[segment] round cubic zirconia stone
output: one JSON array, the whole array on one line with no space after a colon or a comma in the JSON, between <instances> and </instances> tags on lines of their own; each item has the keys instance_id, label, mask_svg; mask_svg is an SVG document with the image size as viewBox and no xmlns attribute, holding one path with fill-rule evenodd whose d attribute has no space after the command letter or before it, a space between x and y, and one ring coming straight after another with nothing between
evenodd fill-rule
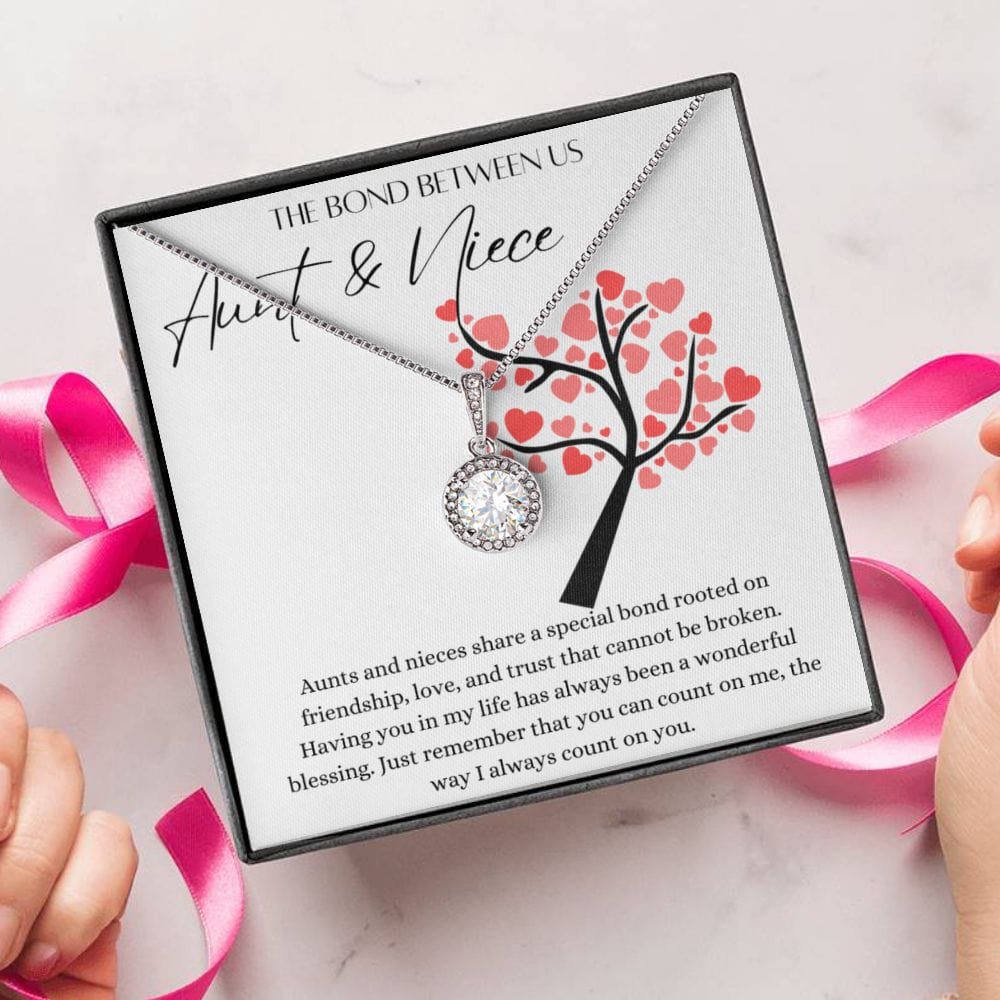
<instances>
[{"instance_id":1,"label":"round cubic zirconia stone","mask_svg":"<svg viewBox=\"0 0 1000 1000\"><path fill-rule=\"evenodd\" d=\"M531 502L525 485L509 473L499 469L488 468L474 473L460 490L457 502L457 510L461 524L467 529L473 530L478 538L485 542L497 542L501 545L509 538L513 538L525 523L529 515Z\"/></svg>"}]
</instances>

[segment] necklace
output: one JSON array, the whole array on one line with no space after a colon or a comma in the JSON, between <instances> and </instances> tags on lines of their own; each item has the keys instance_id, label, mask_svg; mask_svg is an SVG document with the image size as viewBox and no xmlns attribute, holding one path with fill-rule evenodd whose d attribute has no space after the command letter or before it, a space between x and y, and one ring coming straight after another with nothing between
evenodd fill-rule
<instances>
[{"instance_id":1,"label":"necklace","mask_svg":"<svg viewBox=\"0 0 1000 1000\"><path fill-rule=\"evenodd\" d=\"M578 278L678 136L695 115L705 98L700 94L691 101L542 308L488 377L481 372L464 373L458 380L354 334L260 287L253 281L229 271L138 225L126 227L132 232L218 278L311 325L462 394L474 434L468 441L469 458L456 469L445 486L443 504L446 521L454 536L470 547L484 552L502 552L513 548L532 535L540 523L543 508L540 488L532 472L514 458L497 455L496 442L485 434L486 390L492 388L516 360Z\"/></svg>"}]
</instances>

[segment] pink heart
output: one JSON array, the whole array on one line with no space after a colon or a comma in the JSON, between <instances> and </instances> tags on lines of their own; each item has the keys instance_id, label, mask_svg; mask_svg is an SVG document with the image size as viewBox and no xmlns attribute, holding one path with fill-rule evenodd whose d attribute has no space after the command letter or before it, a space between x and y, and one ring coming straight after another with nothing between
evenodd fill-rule
<instances>
[{"instance_id":1,"label":"pink heart","mask_svg":"<svg viewBox=\"0 0 1000 1000\"><path fill-rule=\"evenodd\" d=\"M675 361L684 361L687 355L687 334L683 331L678 330L671 333L661 341L660 346L667 357Z\"/></svg>"},{"instance_id":2,"label":"pink heart","mask_svg":"<svg viewBox=\"0 0 1000 1000\"><path fill-rule=\"evenodd\" d=\"M464 348L456 357L456 361L462 368L471 369L474 365L474 356L471 348Z\"/></svg>"},{"instance_id":3,"label":"pink heart","mask_svg":"<svg viewBox=\"0 0 1000 1000\"><path fill-rule=\"evenodd\" d=\"M562 461L564 469L568 475L578 475L586 472L592 467L592 461L590 457L582 452L576 446L572 446L563 450L562 457Z\"/></svg>"},{"instance_id":4,"label":"pink heart","mask_svg":"<svg viewBox=\"0 0 1000 1000\"><path fill-rule=\"evenodd\" d=\"M519 366L515 372L514 378L516 386L522 386L528 383L534 378L534 374L533 370L527 367Z\"/></svg>"},{"instance_id":5,"label":"pink heart","mask_svg":"<svg viewBox=\"0 0 1000 1000\"><path fill-rule=\"evenodd\" d=\"M572 345L568 350L566 354L566 360L570 363L575 363L584 359L586 355L583 349L578 345Z\"/></svg>"},{"instance_id":6,"label":"pink heart","mask_svg":"<svg viewBox=\"0 0 1000 1000\"><path fill-rule=\"evenodd\" d=\"M614 300L620 295L624 286L625 280L624 276L619 273L612 270L602 270L597 274L595 280L600 289L605 300Z\"/></svg>"},{"instance_id":7,"label":"pink heart","mask_svg":"<svg viewBox=\"0 0 1000 1000\"><path fill-rule=\"evenodd\" d=\"M638 303L642 298L641 293L633 289L625 290L622 300L623 304L626 308L630 308Z\"/></svg>"},{"instance_id":8,"label":"pink heart","mask_svg":"<svg viewBox=\"0 0 1000 1000\"><path fill-rule=\"evenodd\" d=\"M581 385L581 379L576 374L571 374L563 378L554 378L551 383L551 388L554 395L563 402L572 403L577 397L580 391Z\"/></svg>"},{"instance_id":9,"label":"pink heart","mask_svg":"<svg viewBox=\"0 0 1000 1000\"><path fill-rule=\"evenodd\" d=\"M605 316L609 323L613 325L618 324L625 318L625 312L615 307L610 307L605 312Z\"/></svg>"},{"instance_id":10,"label":"pink heart","mask_svg":"<svg viewBox=\"0 0 1000 1000\"><path fill-rule=\"evenodd\" d=\"M636 374L642 371L648 362L649 356L649 352L644 346L631 342L624 345L621 349L621 355L625 362L625 368L629 373Z\"/></svg>"},{"instance_id":11,"label":"pink heart","mask_svg":"<svg viewBox=\"0 0 1000 1000\"><path fill-rule=\"evenodd\" d=\"M537 411L524 411L519 408L513 408L506 413L504 420L507 429L517 442L522 443L535 436L542 429L544 421L541 413Z\"/></svg>"},{"instance_id":12,"label":"pink heart","mask_svg":"<svg viewBox=\"0 0 1000 1000\"><path fill-rule=\"evenodd\" d=\"M712 316L707 312L702 312L689 322L689 327L694 333L706 335L710 332L712 324Z\"/></svg>"},{"instance_id":13,"label":"pink heart","mask_svg":"<svg viewBox=\"0 0 1000 1000\"><path fill-rule=\"evenodd\" d=\"M724 390L723 384L714 380L708 374L699 374L694 381L694 387L696 396L699 401L713 401L719 398L722 394Z\"/></svg>"},{"instance_id":14,"label":"pink heart","mask_svg":"<svg viewBox=\"0 0 1000 1000\"><path fill-rule=\"evenodd\" d=\"M505 348L510 338L509 330L505 318L501 315L496 314L484 317L476 321L472 328L472 334L475 339L498 351Z\"/></svg>"},{"instance_id":15,"label":"pink heart","mask_svg":"<svg viewBox=\"0 0 1000 1000\"><path fill-rule=\"evenodd\" d=\"M590 433L592 430L592 426L586 422L582 424L582 428L585 433Z\"/></svg>"},{"instance_id":16,"label":"pink heart","mask_svg":"<svg viewBox=\"0 0 1000 1000\"><path fill-rule=\"evenodd\" d=\"M528 469L535 474L539 474L546 471L547 465L539 454L533 454L528 461Z\"/></svg>"},{"instance_id":17,"label":"pink heart","mask_svg":"<svg viewBox=\"0 0 1000 1000\"><path fill-rule=\"evenodd\" d=\"M664 450L664 456L669 463L678 469L683 470L687 468L693 460L696 454L694 445L690 442L669 444Z\"/></svg>"},{"instance_id":18,"label":"pink heart","mask_svg":"<svg viewBox=\"0 0 1000 1000\"><path fill-rule=\"evenodd\" d=\"M454 332L450 332L448 336L449 343L457 343L459 339L458 334Z\"/></svg>"},{"instance_id":19,"label":"pink heart","mask_svg":"<svg viewBox=\"0 0 1000 1000\"><path fill-rule=\"evenodd\" d=\"M440 319L447 322L454 322L457 318L457 303L455 299L449 299L435 309L435 315Z\"/></svg>"},{"instance_id":20,"label":"pink heart","mask_svg":"<svg viewBox=\"0 0 1000 1000\"><path fill-rule=\"evenodd\" d=\"M652 305L663 312L670 313L675 309L682 299L684 292L684 285L679 279L671 278L664 282L655 282L648 285L646 291L647 298Z\"/></svg>"},{"instance_id":21,"label":"pink heart","mask_svg":"<svg viewBox=\"0 0 1000 1000\"><path fill-rule=\"evenodd\" d=\"M711 355L716 353L716 344L711 340L706 338L700 341L697 348L697 354L700 356Z\"/></svg>"},{"instance_id":22,"label":"pink heart","mask_svg":"<svg viewBox=\"0 0 1000 1000\"><path fill-rule=\"evenodd\" d=\"M498 367L498 362L492 359L488 359L482 363L481 369L488 380L492 377ZM505 374L499 378L492 386L492 391L499 391L505 387L507 382L507 378Z\"/></svg>"},{"instance_id":23,"label":"pink heart","mask_svg":"<svg viewBox=\"0 0 1000 1000\"><path fill-rule=\"evenodd\" d=\"M679 384L671 379L663 379L656 390L650 390L646 395L645 399L648 409L656 413L669 414L679 412L681 400L681 392Z\"/></svg>"},{"instance_id":24,"label":"pink heart","mask_svg":"<svg viewBox=\"0 0 1000 1000\"><path fill-rule=\"evenodd\" d=\"M706 361L702 361L704 362L700 362L698 366L700 370L705 371L710 367L710 363Z\"/></svg>"},{"instance_id":25,"label":"pink heart","mask_svg":"<svg viewBox=\"0 0 1000 1000\"><path fill-rule=\"evenodd\" d=\"M700 438L699 441L699 447L703 454L707 456L711 455L717 444L717 439L711 435Z\"/></svg>"},{"instance_id":26,"label":"pink heart","mask_svg":"<svg viewBox=\"0 0 1000 1000\"><path fill-rule=\"evenodd\" d=\"M755 420L755 416L754 411L747 409L736 413L731 417L731 421L734 427L744 432L748 431L753 427Z\"/></svg>"},{"instance_id":27,"label":"pink heart","mask_svg":"<svg viewBox=\"0 0 1000 1000\"><path fill-rule=\"evenodd\" d=\"M588 363L589 368L596 371L601 370L606 367L606 363L603 357L598 352L593 352L590 356Z\"/></svg>"},{"instance_id":28,"label":"pink heart","mask_svg":"<svg viewBox=\"0 0 1000 1000\"><path fill-rule=\"evenodd\" d=\"M729 367L724 376L725 389L730 399L734 402L742 402L754 397L759 393L761 386L760 380L756 376L748 375L740 366Z\"/></svg>"},{"instance_id":29,"label":"pink heart","mask_svg":"<svg viewBox=\"0 0 1000 1000\"><path fill-rule=\"evenodd\" d=\"M552 429L558 436L566 438L572 435L575 427L575 420L573 416L568 415L552 422Z\"/></svg>"},{"instance_id":30,"label":"pink heart","mask_svg":"<svg viewBox=\"0 0 1000 1000\"><path fill-rule=\"evenodd\" d=\"M630 327L635 336L644 339L649 333L651 325L647 320L633 322Z\"/></svg>"},{"instance_id":31,"label":"pink heart","mask_svg":"<svg viewBox=\"0 0 1000 1000\"><path fill-rule=\"evenodd\" d=\"M647 414L643 421L643 430L646 435L651 438L656 438L663 434L667 429L667 425L652 414Z\"/></svg>"},{"instance_id":32,"label":"pink heart","mask_svg":"<svg viewBox=\"0 0 1000 1000\"><path fill-rule=\"evenodd\" d=\"M642 466L639 471L638 480L640 488L645 489L653 489L659 486L663 478L647 466Z\"/></svg>"},{"instance_id":33,"label":"pink heart","mask_svg":"<svg viewBox=\"0 0 1000 1000\"><path fill-rule=\"evenodd\" d=\"M562 332L575 339L582 340L592 339L597 334L597 325L593 320L588 306L582 303L576 303L567 310L562 322Z\"/></svg>"},{"instance_id":34,"label":"pink heart","mask_svg":"<svg viewBox=\"0 0 1000 1000\"><path fill-rule=\"evenodd\" d=\"M698 403L693 410L691 414L693 420L703 423L708 421L711 416L707 408L702 403Z\"/></svg>"},{"instance_id":35,"label":"pink heart","mask_svg":"<svg viewBox=\"0 0 1000 1000\"><path fill-rule=\"evenodd\" d=\"M534 338L534 344L540 357L547 357L553 353L558 347L559 343L557 338L539 335Z\"/></svg>"}]
</instances>

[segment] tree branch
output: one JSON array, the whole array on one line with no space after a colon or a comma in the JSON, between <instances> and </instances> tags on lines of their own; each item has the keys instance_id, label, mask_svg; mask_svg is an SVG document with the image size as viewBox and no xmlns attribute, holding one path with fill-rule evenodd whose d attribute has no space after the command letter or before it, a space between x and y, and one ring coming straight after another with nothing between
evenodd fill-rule
<instances>
[{"instance_id":1,"label":"tree branch","mask_svg":"<svg viewBox=\"0 0 1000 1000\"><path fill-rule=\"evenodd\" d=\"M673 441L682 440L695 440L701 437L719 423L732 414L745 407L746 403L737 403L726 407L713 417L702 427L690 432L673 432L666 437L653 448L644 453L640 456L637 464L642 464L654 457Z\"/></svg>"},{"instance_id":2,"label":"tree branch","mask_svg":"<svg viewBox=\"0 0 1000 1000\"><path fill-rule=\"evenodd\" d=\"M624 385L617 355L611 346L605 318L600 288L595 292L595 312L599 337L620 402L618 409L624 426L626 441L626 454L633 456L637 453L638 430L631 402Z\"/></svg>"},{"instance_id":3,"label":"tree branch","mask_svg":"<svg viewBox=\"0 0 1000 1000\"><path fill-rule=\"evenodd\" d=\"M670 443L677 440L696 440L727 416L742 408L745 404L735 404L725 408L707 422L703 427L690 432L685 432L684 428L689 418L694 396L695 363L696 359L696 342L693 334L688 355L688 369L684 403L679 418L669 433L654 447L646 451L639 457L637 465L645 463L656 456Z\"/></svg>"},{"instance_id":4,"label":"tree branch","mask_svg":"<svg viewBox=\"0 0 1000 1000\"><path fill-rule=\"evenodd\" d=\"M696 355L696 339L692 333L690 348L688 354L688 368L685 393L685 398L680 417L671 431L667 436L666 441L672 440L683 428L688 420L692 406L694 395L695 363Z\"/></svg>"},{"instance_id":5,"label":"tree branch","mask_svg":"<svg viewBox=\"0 0 1000 1000\"><path fill-rule=\"evenodd\" d=\"M499 443L513 450L528 454L537 454L561 449L573 446L594 446L610 455L621 465L625 465L624 455L613 445L603 440L591 437L586 437L553 442L545 445L527 446L510 441L506 439L498 438Z\"/></svg>"},{"instance_id":6,"label":"tree branch","mask_svg":"<svg viewBox=\"0 0 1000 1000\"><path fill-rule=\"evenodd\" d=\"M636 308L634 311L625 318L619 327L619 333L614 348L614 352L616 360L620 353L621 347L624 340L624 335L635 319L644 311L648 308L648 304L644 303Z\"/></svg>"},{"instance_id":7,"label":"tree branch","mask_svg":"<svg viewBox=\"0 0 1000 1000\"><path fill-rule=\"evenodd\" d=\"M675 440L694 440L702 436L716 425L734 413L744 408L746 403L737 403L726 407L707 422L704 426L693 431L679 433L675 436Z\"/></svg>"},{"instance_id":8,"label":"tree branch","mask_svg":"<svg viewBox=\"0 0 1000 1000\"><path fill-rule=\"evenodd\" d=\"M545 380L556 372L561 371L576 375L597 385L607 394L618 409L618 400L610 383L602 376L588 369L553 359L529 357L520 354L511 364L518 365L533 365L543 369L544 378L536 379L531 388ZM465 327L459 316L457 323L461 334L466 343L475 353L498 362L504 359L505 353L487 348L473 337Z\"/></svg>"},{"instance_id":9,"label":"tree branch","mask_svg":"<svg viewBox=\"0 0 1000 1000\"><path fill-rule=\"evenodd\" d=\"M546 382L553 373L553 370L549 369L550 370L544 370L531 382L525 387L524 392L527 393L532 391Z\"/></svg>"}]
</instances>

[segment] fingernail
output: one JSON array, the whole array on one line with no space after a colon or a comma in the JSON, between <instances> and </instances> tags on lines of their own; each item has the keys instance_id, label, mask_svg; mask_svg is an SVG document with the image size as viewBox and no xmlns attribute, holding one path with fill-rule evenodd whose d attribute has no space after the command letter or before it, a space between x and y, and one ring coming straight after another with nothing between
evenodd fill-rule
<instances>
[{"instance_id":1,"label":"fingernail","mask_svg":"<svg viewBox=\"0 0 1000 1000\"><path fill-rule=\"evenodd\" d=\"M43 981L51 977L59 958L59 951L55 946L41 941L35 941L28 946L17 963L17 971L26 979L33 981Z\"/></svg>"},{"instance_id":2,"label":"fingernail","mask_svg":"<svg viewBox=\"0 0 1000 1000\"><path fill-rule=\"evenodd\" d=\"M14 824L13 801L13 787L12 772L6 764L0 764L0 839L5 839L11 831Z\"/></svg>"},{"instance_id":3,"label":"fingernail","mask_svg":"<svg viewBox=\"0 0 1000 1000\"><path fill-rule=\"evenodd\" d=\"M0 907L0 965L4 958L10 951L17 939L20 931L21 919L20 912L6 905Z\"/></svg>"},{"instance_id":4,"label":"fingernail","mask_svg":"<svg viewBox=\"0 0 1000 1000\"><path fill-rule=\"evenodd\" d=\"M993 514L992 505L989 497L984 494L978 494L973 500L969 507L961 526L959 536L958 547L962 547L978 540L987 534L990 528Z\"/></svg>"}]
</instances>

